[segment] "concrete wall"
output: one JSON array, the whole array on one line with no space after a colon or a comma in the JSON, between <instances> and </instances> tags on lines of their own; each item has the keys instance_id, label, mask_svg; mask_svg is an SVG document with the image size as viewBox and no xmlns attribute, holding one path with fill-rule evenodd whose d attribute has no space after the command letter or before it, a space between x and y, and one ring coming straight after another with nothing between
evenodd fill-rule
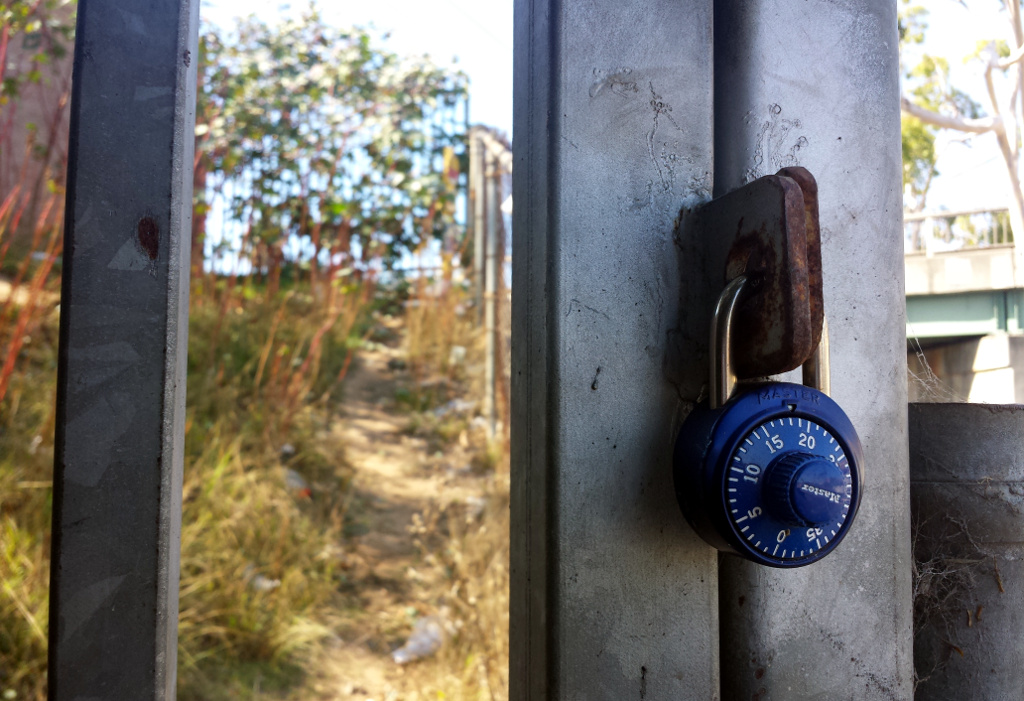
<instances>
[{"instance_id":1,"label":"concrete wall","mask_svg":"<svg viewBox=\"0 0 1024 701\"><path fill-rule=\"evenodd\" d=\"M906 291L907 295L934 294L1019 287L1021 282L1015 264L1015 247L1011 244L936 253L910 253L905 255L906 277Z\"/></svg>"},{"instance_id":2,"label":"concrete wall","mask_svg":"<svg viewBox=\"0 0 1024 701\"><path fill-rule=\"evenodd\" d=\"M911 402L964 402L998 404L1024 402L1024 335L1000 333L951 341L919 349L912 343L908 355L908 394Z\"/></svg>"}]
</instances>

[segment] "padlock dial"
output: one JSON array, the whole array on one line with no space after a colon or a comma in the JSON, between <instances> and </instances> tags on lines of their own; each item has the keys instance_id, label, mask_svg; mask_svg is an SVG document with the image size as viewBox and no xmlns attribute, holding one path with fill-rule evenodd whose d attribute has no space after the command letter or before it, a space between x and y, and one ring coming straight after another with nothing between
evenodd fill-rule
<instances>
[{"instance_id":1,"label":"padlock dial","mask_svg":"<svg viewBox=\"0 0 1024 701\"><path fill-rule=\"evenodd\" d=\"M795 563L813 556L825 548L841 533L851 506L853 482L848 459L841 445L827 428L808 418L791 415L763 422L745 436L730 457L724 484L731 524L737 536L761 553L782 563Z\"/></svg>"},{"instance_id":2,"label":"padlock dial","mask_svg":"<svg viewBox=\"0 0 1024 701\"><path fill-rule=\"evenodd\" d=\"M739 386L725 405L715 410L704 404L695 407L682 426L676 444L674 473L677 497L685 516L700 536L712 546L768 566L787 568L809 565L830 553L848 532L860 503L862 447L850 420L836 403L815 388L786 383Z\"/></svg>"}]
</instances>

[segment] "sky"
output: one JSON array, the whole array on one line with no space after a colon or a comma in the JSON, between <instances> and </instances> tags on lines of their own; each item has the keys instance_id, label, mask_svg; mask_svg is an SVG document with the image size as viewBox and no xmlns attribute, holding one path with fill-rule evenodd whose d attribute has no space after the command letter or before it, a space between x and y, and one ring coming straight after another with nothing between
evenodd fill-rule
<instances>
[{"instance_id":1,"label":"sky","mask_svg":"<svg viewBox=\"0 0 1024 701\"><path fill-rule=\"evenodd\" d=\"M512 0L434 0L331 0L318 2L325 19L337 26L363 26L391 35L379 45L401 55L429 54L438 65L449 65L457 58L456 66L470 77L470 121L497 128L510 136L512 124ZM230 26L233 17L254 14L268 21L284 13L294 13L306 7L306 1L284 2L280 0L203 0L201 13L204 19L223 26Z\"/></svg>"}]
</instances>

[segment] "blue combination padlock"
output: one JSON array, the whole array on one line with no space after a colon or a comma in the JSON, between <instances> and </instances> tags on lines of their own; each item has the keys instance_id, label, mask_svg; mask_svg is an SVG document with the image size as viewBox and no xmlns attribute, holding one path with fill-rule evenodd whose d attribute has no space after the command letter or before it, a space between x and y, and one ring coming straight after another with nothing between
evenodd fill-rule
<instances>
[{"instance_id":1,"label":"blue combination padlock","mask_svg":"<svg viewBox=\"0 0 1024 701\"><path fill-rule=\"evenodd\" d=\"M829 397L827 327L813 358L804 366L804 378L815 386L773 382L736 386L731 360L732 317L747 279L739 277L730 282L718 301L712 325L711 354L711 386L709 403L696 406L684 422L677 439L674 460L674 478L678 501L689 523L704 540L721 551L734 553L759 564L782 568L799 567L816 562L834 550L850 528L860 504L862 448L855 429L843 410Z\"/></svg>"}]
</instances>

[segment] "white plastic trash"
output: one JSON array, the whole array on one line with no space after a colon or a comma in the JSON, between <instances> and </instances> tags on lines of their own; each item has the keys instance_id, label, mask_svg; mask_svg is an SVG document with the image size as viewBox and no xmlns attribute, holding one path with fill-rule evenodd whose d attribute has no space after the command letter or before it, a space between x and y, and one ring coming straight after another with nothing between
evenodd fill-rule
<instances>
[{"instance_id":1,"label":"white plastic trash","mask_svg":"<svg viewBox=\"0 0 1024 701\"><path fill-rule=\"evenodd\" d=\"M433 655L439 650L444 640L445 630L441 621L436 616L429 616L417 620L409 637L404 646L394 651L391 658L398 664L404 664Z\"/></svg>"}]
</instances>

